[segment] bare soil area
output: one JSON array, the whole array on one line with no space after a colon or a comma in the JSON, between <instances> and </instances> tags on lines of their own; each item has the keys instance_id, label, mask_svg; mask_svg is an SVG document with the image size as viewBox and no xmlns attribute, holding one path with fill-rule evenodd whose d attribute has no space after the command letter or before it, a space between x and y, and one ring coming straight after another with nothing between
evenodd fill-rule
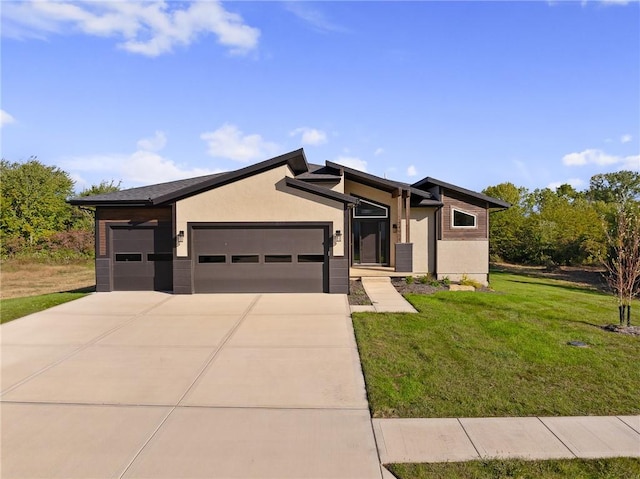
<instances>
[{"instance_id":1,"label":"bare soil area","mask_svg":"<svg viewBox=\"0 0 640 479\"><path fill-rule=\"evenodd\" d=\"M586 288L594 289L600 291L607 292L606 280L603 276L605 272L604 268L584 266L577 267L565 266L558 266L550 268L543 266L526 266L503 263L491 263L492 270L500 271L536 277L548 278L562 280L570 282Z\"/></svg>"},{"instance_id":2,"label":"bare soil area","mask_svg":"<svg viewBox=\"0 0 640 479\"><path fill-rule=\"evenodd\" d=\"M3 261L0 265L0 298L5 299L10 298L32 296L60 292L83 291L92 291L95 287L95 274L93 261L80 262L69 264L46 264L33 262L15 261Z\"/></svg>"}]
</instances>

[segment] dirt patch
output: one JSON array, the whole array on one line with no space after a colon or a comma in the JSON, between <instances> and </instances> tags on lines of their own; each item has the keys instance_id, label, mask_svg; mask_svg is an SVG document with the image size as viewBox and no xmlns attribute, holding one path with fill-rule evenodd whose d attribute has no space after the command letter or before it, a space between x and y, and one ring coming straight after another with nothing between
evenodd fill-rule
<instances>
[{"instance_id":1,"label":"dirt patch","mask_svg":"<svg viewBox=\"0 0 640 479\"><path fill-rule=\"evenodd\" d=\"M350 280L350 293L348 296L350 306L351 305L372 305L372 302L370 300L363 287L361 280Z\"/></svg>"},{"instance_id":2,"label":"dirt patch","mask_svg":"<svg viewBox=\"0 0 640 479\"><path fill-rule=\"evenodd\" d=\"M603 326L602 329L612 332L640 337L640 326L624 326L609 324L610 325Z\"/></svg>"},{"instance_id":3,"label":"dirt patch","mask_svg":"<svg viewBox=\"0 0 640 479\"><path fill-rule=\"evenodd\" d=\"M93 261L69 264L50 264L3 261L1 265L0 298L5 299L10 298L32 296L51 293L81 290L90 290L95 288L95 273Z\"/></svg>"},{"instance_id":4,"label":"dirt patch","mask_svg":"<svg viewBox=\"0 0 640 479\"><path fill-rule=\"evenodd\" d=\"M574 283L579 286L600 291L607 292L608 290L604 276L605 272L604 268L583 266L582 267L562 266L547 267L541 266L529 266L515 265L503 263L491 263L492 270L525 275L535 277L548 278L562 280Z\"/></svg>"}]
</instances>

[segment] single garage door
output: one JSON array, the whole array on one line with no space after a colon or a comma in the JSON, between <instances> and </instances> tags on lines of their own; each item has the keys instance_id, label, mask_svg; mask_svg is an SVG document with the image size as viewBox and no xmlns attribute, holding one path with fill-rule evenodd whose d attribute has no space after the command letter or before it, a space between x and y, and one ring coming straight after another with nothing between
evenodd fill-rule
<instances>
[{"instance_id":1,"label":"single garage door","mask_svg":"<svg viewBox=\"0 0 640 479\"><path fill-rule=\"evenodd\" d=\"M147 290L168 291L172 290L172 262L173 258L172 247L172 237L170 228L164 227L111 227L111 244L113 272L113 290Z\"/></svg>"},{"instance_id":2,"label":"single garage door","mask_svg":"<svg viewBox=\"0 0 640 479\"><path fill-rule=\"evenodd\" d=\"M192 244L194 255L194 288L196 293L216 292L328 292L328 227L283 225L282 226L204 227L194 227L192 231Z\"/></svg>"}]
</instances>

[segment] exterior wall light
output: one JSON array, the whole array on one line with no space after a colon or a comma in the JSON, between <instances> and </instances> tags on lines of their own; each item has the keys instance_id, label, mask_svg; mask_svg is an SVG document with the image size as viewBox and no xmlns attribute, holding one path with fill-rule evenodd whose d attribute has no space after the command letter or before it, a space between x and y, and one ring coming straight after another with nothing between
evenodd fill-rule
<instances>
[{"instance_id":1,"label":"exterior wall light","mask_svg":"<svg viewBox=\"0 0 640 479\"><path fill-rule=\"evenodd\" d=\"M184 241L184 237L185 235L183 230L180 230L177 236L177 245L179 245Z\"/></svg>"},{"instance_id":2,"label":"exterior wall light","mask_svg":"<svg viewBox=\"0 0 640 479\"><path fill-rule=\"evenodd\" d=\"M340 242L342 239L342 234L341 230L336 230L335 234L335 238L336 242Z\"/></svg>"}]
</instances>

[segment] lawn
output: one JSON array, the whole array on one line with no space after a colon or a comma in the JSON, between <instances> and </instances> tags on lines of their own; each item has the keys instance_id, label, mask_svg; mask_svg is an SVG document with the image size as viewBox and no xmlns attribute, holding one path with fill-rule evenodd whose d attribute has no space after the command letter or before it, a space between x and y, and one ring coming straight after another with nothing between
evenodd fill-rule
<instances>
[{"instance_id":1,"label":"lawn","mask_svg":"<svg viewBox=\"0 0 640 479\"><path fill-rule=\"evenodd\" d=\"M56 293L18 298L0 299L0 325L18 318L70 301L77 299L86 295L88 293L78 292L68 292L64 293Z\"/></svg>"},{"instance_id":2,"label":"lawn","mask_svg":"<svg viewBox=\"0 0 640 479\"><path fill-rule=\"evenodd\" d=\"M2 299L42 295L52 293L81 290L89 290L95 286L95 270L93 260L81 260L65 263L48 262L23 259L19 260L3 260L0 266L1 270L0 295Z\"/></svg>"},{"instance_id":3,"label":"lawn","mask_svg":"<svg viewBox=\"0 0 640 479\"><path fill-rule=\"evenodd\" d=\"M430 295L407 295L408 300L418 309L419 314L354 313L354 325L364 372L372 415L376 417L457 417L559 415L640 415L640 404L637 393L640 389L640 371L637 360L640 356L640 338L601 330L601 326L617 321L617 306L612 297L562 281L495 272L490 279L495 293L465 292L443 292ZM571 340L586 342L587 348L568 346ZM640 323L637 317L640 306L636 301L634 322Z\"/></svg>"},{"instance_id":4,"label":"lawn","mask_svg":"<svg viewBox=\"0 0 640 479\"><path fill-rule=\"evenodd\" d=\"M394 464L386 467L400 479L510 479L514 478L523 479L536 479L540 478L553 479L567 478L578 479L640 479L640 459L630 458L613 458L586 460L582 459L535 461L511 460L498 460L476 461L457 463L419 464Z\"/></svg>"}]
</instances>

